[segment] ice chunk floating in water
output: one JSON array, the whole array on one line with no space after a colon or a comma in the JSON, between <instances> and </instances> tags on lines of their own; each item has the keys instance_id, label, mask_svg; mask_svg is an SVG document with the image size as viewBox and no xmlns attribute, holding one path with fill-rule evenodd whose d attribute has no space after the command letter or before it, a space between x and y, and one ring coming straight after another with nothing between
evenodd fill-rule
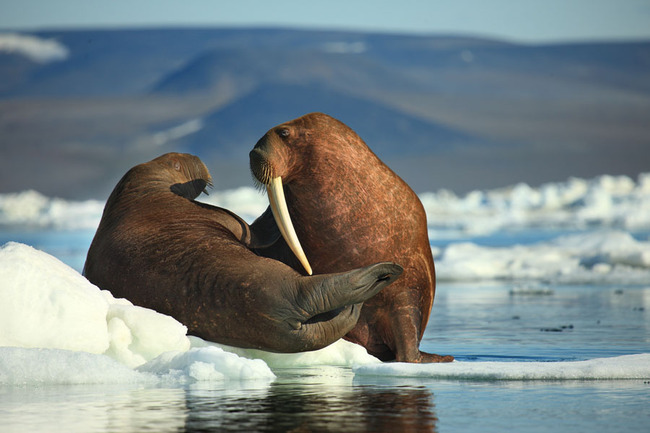
<instances>
[{"instance_id":1,"label":"ice chunk floating in water","mask_svg":"<svg viewBox=\"0 0 650 433\"><path fill-rule=\"evenodd\" d=\"M0 384L55 383L156 383L160 382L189 383L196 381L255 380L272 380L275 376L268 365L280 367L365 364L379 361L371 356L360 346L342 340L319 351L294 354L279 354L221 346L186 335L187 328L171 317L152 310L132 305L128 300L118 299L94 286L76 271L49 255L26 245L10 242L0 248L0 347L0 369Z\"/></svg>"},{"instance_id":2,"label":"ice chunk floating in water","mask_svg":"<svg viewBox=\"0 0 650 433\"><path fill-rule=\"evenodd\" d=\"M127 383L152 384L162 383L175 385L198 382L257 380L272 381L276 376L263 361L246 359L214 347L198 348L183 352L166 352L134 370L104 355L93 354L86 352L36 348L0 347L0 384L22 385L33 384L119 384Z\"/></svg>"},{"instance_id":3,"label":"ice chunk floating in water","mask_svg":"<svg viewBox=\"0 0 650 433\"><path fill-rule=\"evenodd\" d=\"M572 284L591 283L646 284L650 279L650 242L636 240L628 233L620 231L600 231L560 237L548 242L542 242L531 245L517 245L510 247L487 247L468 242L456 243L434 251L438 280L463 281L497 279L530 279Z\"/></svg>"},{"instance_id":4,"label":"ice chunk floating in water","mask_svg":"<svg viewBox=\"0 0 650 433\"><path fill-rule=\"evenodd\" d=\"M601 358L583 361L557 362L463 362L457 361L447 364L413 364L397 363L361 366L353 368L356 375L363 376L379 376L412 377L446 379L489 380L592 380L615 379L650 379L650 353L645 354L630 355L608 358Z\"/></svg>"},{"instance_id":5,"label":"ice chunk floating in water","mask_svg":"<svg viewBox=\"0 0 650 433\"><path fill-rule=\"evenodd\" d=\"M503 229L524 229L534 227L546 227L578 229L597 227L616 228L626 230L645 230L650 228L650 173L640 174L636 182L627 176L611 176L605 175L589 180L572 178L564 182L550 183L534 188L522 183L511 187L485 191L477 190L460 197L449 191L428 192L419 194L426 211L432 237L447 237L454 233L461 236L490 234ZM0 226L25 226L41 228L72 229L96 228L100 220L104 203L94 200L79 202L46 197L36 191L24 191L19 193L0 194ZM209 197L201 196L201 200L214 205L227 208L251 222L268 207L268 200L252 187L243 187L236 189L211 193Z\"/></svg>"},{"instance_id":6,"label":"ice chunk floating in water","mask_svg":"<svg viewBox=\"0 0 650 433\"><path fill-rule=\"evenodd\" d=\"M637 230L650 228L650 172L639 175L637 182L626 176L611 176L605 175L589 180L572 178L564 182L550 183L534 188L522 183L511 187L485 191L472 191L461 198L449 191L422 193L420 197L426 210L430 229L435 237L450 236L485 235L504 230L546 227L576 229L602 227Z\"/></svg>"},{"instance_id":7,"label":"ice chunk floating in water","mask_svg":"<svg viewBox=\"0 0 650 433\"><path fill-rule=\"evenodd\" d=\"M152 375L139 373L112 359L107 356L94 354L86 352L39 348L0 347L0 384L18 385L37 384L91 384L114 383L155 383L156 378Z\"/></svg>"},{"instance_id":8,"label":"ice chunk floating in water","mask_svg":"<svg viewBox=\"0 0 650 433\"><path fill-rule=\"evenodd\" d=\"M186 336L186 327L170 317L145 308L134 306L127 300L114 298L109 292L100 290L77 272L50 255L26 245L10 242L0 249L0 310L0 345L7 346L61 349L108 355L129 367L136 367L167 351L189 350L190 343Z\"/></svg>"},{"instance_id":9,"label":"ice chunk floating in water","mask_svg":"<svg viewBox=\"0 0 650 433\"><path fill-rule=\"evenodd\" d=\"M145 308L134 306L127 300L113 298L108 292L100 290L75 271L51 256L28 246L16 243L8 243L0 249L0 329L0 347L0 362L0 383L103 383L148 382L159 380L171 380L175 382L256 379L271 379L275 377L265 362L246 359L213 347L191 349L185 326L170 317ZM139 371L131 369L139 365Z\"/></svg>"},{"instance_id":10,"label":"ice chunk floating in water","mask_svg":"<svg viewBox=\"0 0 650 433\"><path fill-rule=\"evenodd\" d=\"M137 371L154 373L162 377L172 378L176 381L182 381L188 378L198 381L214 381L229 380L270 379L275 377L267 365L260 359L253 360L242 358L235 354L227 352L220 348L214 347L204 347L202 348L193 348L186 352L167 352L139 367Z\"/></svg>"},{"instance_id":11,"label":"ice chunk floating in water","mask_svg":"<svg viewBox=\"0 0 650 433\"><path fill-rule=\"evenodd\" d=\"M324 348L318 350L298 353L275 353L252 349L246 349L233 347L207 342L197 337L189 336L193 347L202 347L213 346L218 347L243 357L251 359L261 359L271 367L289 368L308 367L322 365L346 367L350 367L354 365L362 365L380 363L381 361L368 353L364 347L341 339Z\"/></svg>"}]
</instances>

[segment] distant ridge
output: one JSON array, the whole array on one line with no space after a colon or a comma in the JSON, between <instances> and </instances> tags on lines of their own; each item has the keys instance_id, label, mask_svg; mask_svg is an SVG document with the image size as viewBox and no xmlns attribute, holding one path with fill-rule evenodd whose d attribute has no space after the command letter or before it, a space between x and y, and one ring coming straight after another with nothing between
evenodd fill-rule
<instances>
[{"instance_id":1,"label":"distant ridge","mask_svg":"<svg viewBox=\"0 0 650 433\"><path fill-rule=\"evenodd\" d=\"M182 150L198 154L215 171L215 180L223 189L251 184L246 155L257 139L272 126L315 110L334 115L357 131L371 148L419 192L447 188L461 193L472 189L496 187L523 181L535 184L576 176L591 177L605 173L635 175L648 170L650 158L650 41L541 45L523 45L505 41L446 35L414 36L354 32L275 29L189 28L181 29L59 30L32 32L32 36L56 42L67 50L67 58L40 63L14 53L0 52L0 150L5 167L0 172L0 193L34 188L48 195L70 198L104 197L127 168L167 151ZM175 128L187 124L193 126L181 134Z\"/></svg>"},{"instance_id":2,"label":"distant ridge","mask_svg":"<svg viewBox=\"0 0 650 433\"><path fill-rule=\"evenodd\" d=\"M381 158L388 158L397 154L408 156L427 154L437 154L445 151L444 144L462 144L479 143L480 140L457 130L422 120L381 104L352 96L317 85L267 84L204 118L204 128L186 139L187 150L208 156L223 151L229 154L246 156L258 139L271 127L310 112L320 111L340 119L352 119L346 123L357 132ZM261 130L251 129L249 125L259 125Z\"/></svg>"}]
</instances>

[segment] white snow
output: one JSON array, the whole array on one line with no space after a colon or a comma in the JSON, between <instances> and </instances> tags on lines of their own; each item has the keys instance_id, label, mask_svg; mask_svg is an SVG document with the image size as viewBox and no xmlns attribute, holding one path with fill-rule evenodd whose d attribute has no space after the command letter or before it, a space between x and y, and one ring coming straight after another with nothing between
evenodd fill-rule
<instances>
[{"instance_id":1,"label":"white snow","mask_svg":"<svg viewBox=\"0 0 650 433\"><path fill-rule=\"evenodd\" d=\"M344 54L358 54L366 52L368 48L366 43L361 41L353 42L340 41L338 42L328 42L323 44L322 47L323 51L327 53Z\"/></svg>"},{"instance_id":2,"label":"white snow","mask_svg":"<svg viewBox=\"0 0 650 433\"><path fill-rule=\"evenodd\" d=\"M512 280L521 279L535 279L561 283L599 283L644 284L650 281L650 242L636 240L627 232L607 230L563 236L548 242L542 242L530 245L518 245L507 247L486 247L467 242L457 243L433 251L436 263L437 276L438 280L477 280L500 279Z\"/></svg>"},{"instance_id":3,"label":"white snow","mask_svg":"<svg viewBox=\"0 0 650 433\"><path fill-rule=\"evenodd\" d=\"M246 358L264 360L271 368L307 367L327 365L332 366L350 367L354 365L365 365L369 364L380 363L378 359L368 354L364 347L341 339L322 349L314 351L286 354L288 353L275 353L252 349L245 349L222 345L205 341L197 337L189 336L193 347L218 347Z\"/></svg>"},{"instance_id":4,"label":"white snow","mask_svg":"<svg viewBox=\"0 0 650 433\"><path fill-rule=\"evenodd\" d=\"M83 384L156 382L155 375L140 373L106 356L82 351L72 351L57 349L40 348L0 347L0 384L20 385L33 384Z\"/></svg>"},{"instance_id":5,"label":"white snow","mask_svg":"<svg viewBox=\"0 0 650 433\"><path fill-rule=\"evenodd\" d=\"M82 350L92 353L104 353L110 346L106 320L109 304L100 291L79 274L75 272L67 272L69 268L55 258L25 245L14 243L7 243L0 251L0 321L0 345L5 346L56 348L70 350Z\"/></svg>"},{"instance_id":6,"label":"white snow","mask_svg":"<svg viewBox=\"0 0 650 433\"><path fill-rule=\"evenodd\" d=\"M251 187L241 187L235 189L223 191L210 191L209 196L201 195L197 200L217 206L228 209L238 215L250 224L267 209L269 203L267 197L259 191Z\"/></svg>"},{"instance_id":7,"label":"white snow","mask_svg":"<svg viewBox=\"0 0 650 433\"><path fill-rule=\"evenodd\" d=\"M280 354L222 346L186 335L187 328L172 318L152 310L132 305L128 300L114 298L109 292L100 290L76 271L52 256L23 244L11 242L0 247L0 383L13 384L38 383L89 383L162 382L185 383L197 381L250 380L272 380L275 376L268 366L283 367L330 365L347 366L380 362L361 347L342 340L319 351L292 354Z\"/></svg>"},{"instance_id":8,"label":"white snow","mask_svg":"<svg viewBox=\"0 0 650 433\"><path fill-rule=\"evenodd\" d=\"M261 361L251 361L212 347L190 349L190 341L186 334L187 328L172 318L149 309L134 306L127 300L114 298L109 292L100 290L77 272L50 255L25 245L11 242L0 248L0 344L0 372L0 383L46 382L61 383L87 383L135 381L150 381L154 379L195 380L254 379L275 377L268 366ZM135 374L134 367L139 367L140 373Z\"/></svg>"},{"instance_id":9,"label":"white snow","mask_svg":"<svg viewBox=\"0 0 650 433\"><path fill-rule=\"evenodd\" d=\"M456 362L449 364L421 365L393 363L384 365L361 347L342 340L318 351L295 354L280 354L223 346L186 335L186 328L172 318L144 308L134 306L127 300L113 298L108 292L100 290L75 271L48 254L18 243L9 243L0 248L0 344L0 384L17 384L144 383L170 383L179 384L209 381L273 380L275 376L271 368L330 366L353 367L356 375L368 375L479 379L483 380L506 379L611 379L650 378L650 354L575 362Z\"/></svg>"},{"instance_id":10,"label":"white snow","mask_svg":"<svg viewBox=\"0 0 650 433\"><path fill-rule=\"evenodd\" d=\"M354 374L360 376L385 376L450 379L485 380L586 380L609 379L650 379L650 353L606 358L599 358L583 361L547 362L465 362L455 361L451 363L433 364L420 364L388 363L353 367Z\"/></svg>"},{"instance_id":11,"label":"white snow","mask_svg":"<svg viewBox=\"0 0 650 433\"><path fill-rule=\"evenodd\" d=\"M11 33L0 34L0 53L15 53L24 56L37 63L46 63L65 60L69 55L69 49L58 41L51 39L45 39L30 35Z\"/></svg>"},{"instance_id":12,"label":"white snow","mask_svg":"<svg viewBox=\"0 0 650 433\"><path fill-rule=\"evenodd\" d=\"M167 352L139 367L138 371L151 373L178 381L183 381L190 378L196 381L250 380L255 379L261 379L266 380L275 378L275 376L267 365L261 359L246 359L217 347L204 347L202 348L195 348L182 352Z\"/></svg>"},{"instance_id":13,"label":"white snow","mask_svg":"<svg viewBox=\"0 0 650 433\"><path fill-rule=\"evenodd\" d=\"M500 230L513 230L542 227L575 229L596 228L615 228L629 231L650 229L650 173L640 174L636 182L629 177L604 175L590 180L571 178L565 182L551 183L534 188L522 183L511 187L485 191L476 190L460 197L447 190L420 194L428 219L431 239L490 234ZM36 191L25 191L20 193L0 194L0 226L27 226L39 228L73 229L94 228L98 225L104 205L101 201L93 200L78 202L46 197ZM252 187L242 187L231 190L211 192L209 196L200 196L200 201L227 208L251 222L268 207L267 197ZM198 127L191 121L181 129Z\"/></svg>"},{"instance_id":14,"label":"white snow","mask_svg":"<svg viewBox=\"0 0 650 433\"><path fill-rule=\"evenodd\" d=\"M109 292L100 290L77 272L50 255L26 245L10 242L0 249L0 304L0 346L30 347L60 349L108 355L130 367L136 367L168 350L187 350L190 346L185 327L172 318L147 309L136 306L125 300L113 298Z\"/></svg>"},{"instance_id":15,"label":"white snow","mask_svg":"<svg viewBox=\"0 0 650 433\"><path fill-rule=\"evenodd\" d=\"M472 235L486 235L501 230L513 230L538 227L581 229L597 227L605 227L631 230L650 229L650 173L640 174L636 182L627 176L613 176L605 175L589 180L572 178L564 182L545 184L535 189L523 183L511 187L487 191L473 191L460 198L451 191L442 190L434 193L426 193L419 195L427 213L431 237L452 237Z\"/></svg>"},{"instance_id":16,"label":"white snow","mask_svg":"<svg viewBox=\"0 0 650 433\"><path fill-rule=\"evenodd\" d=\"M354 367L357 375L388 375L479 379L586 379L649 378L649 354L575 362L525 363L458 362L442 365L422 365L382 364L361 347L341 340L319 351L296 354L278 354L219 345L186 335L187 329L171 317L133 305L126 299L117 299L89 283L83 276L47 253L10 241L0 249L0 384L49 383L181 383L251 379L274 380L272 368L328 366ZM650 279L650 243L631 236L632 231L650 230L650 174L643 174L635 181L626 177L602 176L591 180L575 179L534 188L522 184L500 190L472 192L461 198L445 191L420 195L428 214L431 239L459 237L446 247L433 247L438 280L484 280L547 281L560 284L647 284ZM13 194L0 194L0 227L57 230L93 229L98 225L104 204L94 200L79 202L50 198L32 190ZM461 240L466 237L501 231L539 228L590 230L532 244L489 247ZM202 200L231 210L251 222L267 208L267 198L252 187L213 193Z\"/></svg>"}]
</instances>

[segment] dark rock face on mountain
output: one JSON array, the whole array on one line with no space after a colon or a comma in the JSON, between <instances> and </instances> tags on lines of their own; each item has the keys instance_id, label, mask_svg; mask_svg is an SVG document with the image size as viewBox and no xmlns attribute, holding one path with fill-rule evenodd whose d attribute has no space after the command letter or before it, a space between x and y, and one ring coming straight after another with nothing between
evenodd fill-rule
<instances>
[{"instance_id":1,"label":"dark rock face on mountain","mask_svg":"<svg viewBox=\"0 0 650 433\"><path fill-rule=\"evenodd\" d=\"M73 198L104 197L124 169L168 151L187 151L198 155L209 165L218 189L253 184L248 172L247 153L262 133L274 125L317 110L340 119L358 132L371 148L418 191L450 188L458 192L525 181L533 184L575 176L587 177L605 173L633 175L649 169L650 153L650 42L567 44L536 46L465 37L388 35L347 32L268 29L161 29L153 30L53 31L34 32L31 36L66 47L66 58L38 62L16 51L0 53L0 151L4 169L0 171L0 193L33 188L47 194Z\"/></svg>"}]
</instances>

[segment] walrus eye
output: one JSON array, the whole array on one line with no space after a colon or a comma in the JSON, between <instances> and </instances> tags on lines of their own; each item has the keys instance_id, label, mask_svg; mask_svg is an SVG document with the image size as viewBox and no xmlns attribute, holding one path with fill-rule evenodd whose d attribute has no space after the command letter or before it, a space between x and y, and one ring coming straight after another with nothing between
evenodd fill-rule
<instances>
[{"instance_id":1,"label":"walrus eye","mask_svg":"<svg viewBox=\"0 0 650 433\"><path fill-rule=\"evenodd\" d=\"M278 135L282 138L288 138L290 135L290 130L286 128L285 128L278 130Z\"/></svg>"}]
</instances>

